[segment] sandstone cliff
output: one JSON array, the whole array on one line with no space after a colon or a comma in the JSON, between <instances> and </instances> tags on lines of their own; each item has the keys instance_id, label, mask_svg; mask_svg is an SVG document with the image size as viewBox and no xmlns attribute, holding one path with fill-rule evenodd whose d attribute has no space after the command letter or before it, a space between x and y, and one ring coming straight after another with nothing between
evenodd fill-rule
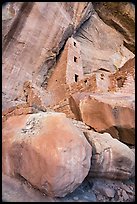
<instances>
[{"instance_id":1,"label":"sandstone cliff","mask_svg":"<svg viewBox=\"0 0 137 204\"><path fill-rule=\"evenodd\" d=\"M50 201L109 202L126 201L133 202L135 198L135 146L135 28L135 6L129 2L9 2L4 4L2 11L2 114L2 147L3 199L7 201Z\"/></svg>"}]
</instances>

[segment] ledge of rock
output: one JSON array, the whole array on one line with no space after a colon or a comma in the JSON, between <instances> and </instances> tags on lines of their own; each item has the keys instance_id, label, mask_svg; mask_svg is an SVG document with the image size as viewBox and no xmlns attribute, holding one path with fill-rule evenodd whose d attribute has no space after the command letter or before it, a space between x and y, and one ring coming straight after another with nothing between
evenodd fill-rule
<instances>
[{"instance_id":1,"label":"ledge of rock","mask_svg":"<svg viewBox=\"0 0 137 204\"><path fill-rule=\"evenodd\" d=\"M109 133L103 133L103 134L92 131L86 133L86 136L91 145L93 150L91 166L90 171L88 176L95 177L99 177L113 179L127 179L131 178L135 176L135 154L129 147L118 140L117 139L113 139Z\"/></svg>"},{"instance_id":2,"label":"ledge of rock","mask_svg":"<svg viewBox=\"0 0 137 204\"><path fill-rule=\"evenodd\" d=\"M12 116L4 122L3 127L3 139L2 150L3 154L2 163L3 171L5 174L13 176L20 175L28 181L34 186L40 189L40 190L53 197L62 197L71 192L79 186L87 175L89 171L90 167L91 153L92 147L88 142L83 133L77 129L69 119L67 119L64 113L57 113L49 112L45 113L41 112L36 114L16 116Z\"/></svg>"}]
</instances>

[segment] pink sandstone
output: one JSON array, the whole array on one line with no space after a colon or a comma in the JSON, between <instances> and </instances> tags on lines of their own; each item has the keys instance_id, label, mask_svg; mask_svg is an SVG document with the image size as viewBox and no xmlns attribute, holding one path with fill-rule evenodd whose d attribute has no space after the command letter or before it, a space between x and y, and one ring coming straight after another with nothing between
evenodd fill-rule
<instances>
[{"instance_id":1,"label":"pink sandstone","mask_svg":"<svg viewBox=\"0 0 137 204\"><path fill-rule=\"evenodd\" d=\"M53 197L62 197L71 192L80 185L89 172L92 152L92 148L85 137L83 133L77 129L69 119L67 119L64 113L56 113L52 112L46 113L41 112L36 114L16 116L11 117L3 123L2 156L3 154L2 163L3 173L12 176L20 175L28 181L34 186L40 189L40 190Z\"/></svg>"}]
</instances>

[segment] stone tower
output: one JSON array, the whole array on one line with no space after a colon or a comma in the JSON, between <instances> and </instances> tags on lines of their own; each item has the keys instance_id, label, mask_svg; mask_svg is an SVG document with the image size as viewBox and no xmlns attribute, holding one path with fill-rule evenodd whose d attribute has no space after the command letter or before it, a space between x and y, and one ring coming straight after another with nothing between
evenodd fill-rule
<instances>
[{"instance_id":1,"label":"stone tower","mask_svg":"<svg viewBox=\"0 0 137 204\"><path fill-rule=\"evenodd\" d=\"M62 53L61 54L60 58L57 63L54 71L48 82L47 91L52 95L52 99L53 101L51 103L52 105L57 103L65 98L67 89L69 89L71 84L74 83L76 83L84 77L83 72L82 61L80 51L80 43L78 43L73 37L69 38Z\"/></svg>"},{"instance_id":2,"label":"stone tower","mask_svg":"<svg viewBox=\"0 0 137 204\"><path fill-rule=\"evenodd\" d=\"M66 73L66 83L69 85L75 82L78 82L79 80L83 79L83 74L82 61L80 51L81 51L80 44L80 43L75 40L71 37L72 38L69 38L66 44L67 52L67 56Z\"/></svg>"}]
</instances>

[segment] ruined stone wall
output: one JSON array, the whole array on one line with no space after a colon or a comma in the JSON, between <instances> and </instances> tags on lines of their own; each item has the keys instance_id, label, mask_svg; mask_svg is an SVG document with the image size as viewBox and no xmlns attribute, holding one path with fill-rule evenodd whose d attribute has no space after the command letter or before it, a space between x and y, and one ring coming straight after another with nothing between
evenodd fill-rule
<instances>
[{"instance_id":1,"label":"ruined stone wall","mask_svg":"<svg viewBox=\"0 0 137 204\"><path fill-rule=\"evenodd\" d=\"M92 91L94 92L97 88L96 79L96 75L94 74L88 77L86 77L78 82L79 83L73 83L70 87L70 92L68 93L72 94L76 92L82 92L86 91L84 92Z\"/></svg>"},{"instance_id":2,"label":"ruined stone wall","mask_svg":"<svg viewBox=\"0 0 137 204\"><path fill-rule=\"evenodd\" d=\"M64 98L60 99L59 101L55 103L54 98L49 93L45 91L44 93L42 90L42 95L40 90L36 90L29 82L24 85L24 88L27 99L27 103L23 103L19 105L15 106L12 107L4 111L3 110L2 116L3 114L3 120L5 120L9 117L15 115L27 114L32 113L39 111L46 111L47 108L57 112L62 112L64 113L70 118L76 119L75 115L72 112L70 108L69 99L71 95L77 92L79 93L82 92L87 93L85 92L90 92L94 93L100 90L97 81L97 75L101 77L101 72L100 72L84 78L76 83L76 82L72 83L71 85L66 87L65 92L63 92ZM118 87L119 88L121 92L123 88L124 89L124 93L128 93L130 94L134 92L134 88L135 68L135 60L134 58L130 60L123 66L123 67L114 74L110 74L108 77L111 83L108 91L112 92L118 90ZM131 76L133 79L132 81L130 78ZM98 80L102 80L104 79L100 79Z\"/></svg>"},{"instance_id":3,"label":"ruined stone wall","mask_svg":"<svg viewBox=\"0 0 137 204\"><path fill-rule=\"evenodd\" d=\"M130 75L134 78L132 79L135 79L135 58L134 58L132 59L131 59L124 64L125 65L121 67L116 73L112 74L109 76L111 83L109 87L109 91L116 91L118 87L119 88L123 87L126 82L128 76Z\"/></svg>"},{"instance_id":4,"label":"ruined stone wall","mask_svg":"<svg viewBox=\"0 0 137 204\"><path fill-rule=\"evenodd\" d=\"M10 108L9 108L2 112L2 120L3 122L7 120L9 117L17 115L24 115L32 113L34 113L34 111L33 107L29 107L28 104L22 104L20 105L14 106Z\"/></svg>"},{"instance_id":5,"label":"ruined stone wall","mask_svg":"<svg viewBox=\"0 0 137 204\"><path fill-rule=\"evenodd\" d=\"M51 108L56 112L61 112L65 113L68 118L71 118L76 119L76 118L73 112L71 111L68 98L66 98L61 101L56 105Z\"/></svg>"},{"instance_id":6,"label":"ruined stone wall","mask_svg":"<svg viewBox=\"0 0 137 204\"><path fill-rule=\"evenodd\" d=\"M76 119L75 115L72 112L70 108L69 99L72 94L78 92L90 92L88 91L95 92L97 90L96 77L95 73L94 75L87 77L83 79L76 83L76 82L71 84L67 90L66 88L66 91L65 98L57 103L56 105L51 105L50 108L58 112L62 112L66 114L67 117L71 118Z\"/></svg>"},{"instance_id":7,"label":"ruined stone wall","mask_svg":"<svg viewBox=\"0 0 137 204\"><path fill-rule=\"evenodd\" d=\"M132 93L134 91L134 87L135 69L135 60L134 58L130 60L123 66L122 68L115 73L113 74L108 73L105 71L100 71L97 73L93 74L90 76L86 77L78 82L76 83L72 83L68 89L66 91L66 98L63 99L65 100L61 100L56 106L52 106L52 108L56 111L60 112L64 112L67 116L75 119L76 118L72 112L70 108L70 106L68 100L72 94L76 93L76 92L80 93L81 92L85 92L83 93L90 92L94 93L96 92L100 93L117 91L118 88L122 91L121 87L126 89L128 90L124 91L126 93L131 89L132 89ZM128 76L130 76L134 79L131 81L127 80ZM131 86L131 87L132 88L128 87Z\"/></svg>"}]
</instances>

